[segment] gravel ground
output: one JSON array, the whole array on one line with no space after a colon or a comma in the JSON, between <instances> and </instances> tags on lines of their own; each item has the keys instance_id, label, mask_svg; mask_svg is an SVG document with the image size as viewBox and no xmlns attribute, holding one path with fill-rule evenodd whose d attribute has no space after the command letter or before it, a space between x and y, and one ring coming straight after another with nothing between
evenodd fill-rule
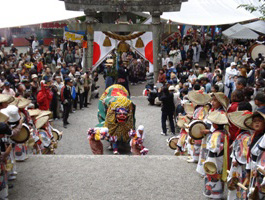
<instances>
[{"instance_id":1,"label":"gravel ground","mask_svg":"<svg viewBox=\"0 0 265 200\"><path fill-rule=\"evenodd\" d=\"M62 121L60 120L54 122L54 126L59 130L63 130L63 139L59 143L57 151L56 149L56 154L65 155L81 155L79 154L91 155L92 154L87 138L87 130L94 127L98 122L97 115L98 107L98 100L94 99L91 105L83 110L78 110L74 113L70 115L69 119L70 125L68 125L67 129L64 129ZM145 142L145 146L150 150L148 155L172 155L173 152L167 145L166 139L171 136L166 137L160 135L161 129L161 108L156 106L149 106L146 97L140 96L144 88L144 84L138 84L140 85L130 87L132 94L132 100L136 106L136 126L143 125L145 126L146 137ZM103 140L104 150L104 154L112 154L112 152L107 149L109 143ZM104 85L102 76L100 76L99 84L100 86L100 93L103 93L104 89Z\"/></svg>"},{"instance_id":2,"label":"gravel ground","mask_svg":"<svg viewBox=\"0 0 265 200\"><path fill-rule=\"evenodd\" d=\"M69 121L71 124L65 130L62 126L62 121L55 121L54 126L58 129L63 131L63 139L59 143L57 151L56 149L56 154L61 154L70 155L91 154L91 153L87 138L87 132L88 128L92 128L98 123L97 116L97 106L94 101L91 106L83 110L79 110L69 116ZM148 103L145 97L132 97L132 101L137 105L136 112L136 124L137 126L141 124L145 126L146 137L145 142L145 146L150 149L149 155L172 155L173 151L167 147L166 139L170 136L166 137L160 135L161 129L161 125L160 118L161 112L160 107L152 106L147 106ZM111 152L107 150L108 142L104 142L104 154L111 154Z\"/></svg>"},{"instance_id":3,"label":"gravel ground","mask_svg":"<svg viewBox=\"0 0 265 200\"><path fill-rule=\"evenodd\" d=\"M73 155L87 154L92 154L88 143L87 136L87 132L88 128L92 128L98 123L97 116L97 106L95 102L90 107L83 110L79 110L69 116L69 121L71 124L65 130L62 126L62 121L58 121L54 122L54 126L58 129L63 131L63 139L59 143L57 151L56 149L56 154ZM161 112L160 107L152 106L147 106L148 103L145 97L132 97L132 101L137 105L136 110L136 125L144 125L146 134L145 145L150 150L148 155L172 155L173 151L168 148L167 144L166 139L171 136L166 137L160 135L161 129L161 125L160 118ZM103 140L104 148L104 154L113 154L107 148L109 143Z\"/></svg>"},{"instance_id":4,"label":"gravel ground","mask_svg":"<svg viewBox=\"0 0 265 200\"><path fill-rule=\"evenodd\" d=\"M149 156L145 157L127 156L72 156L66 155L60 156L33 156L24 163L19 163L18 168L18 177L15 183L15 187L10 192L9 199L30 200L48 200L52 199L61 200L71 199L104 200L137 200L135 199L158 200L164 199L169 200L200 200L204 199L202 192L203 189L202 180L195 171L195 164L188 164L180 158L169 156Z\"/></svg>"}]
</instances>

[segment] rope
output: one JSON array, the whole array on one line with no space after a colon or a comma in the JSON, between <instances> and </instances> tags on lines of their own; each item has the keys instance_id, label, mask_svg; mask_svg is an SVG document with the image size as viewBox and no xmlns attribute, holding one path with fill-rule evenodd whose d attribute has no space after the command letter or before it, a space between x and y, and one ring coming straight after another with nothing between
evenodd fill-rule
<instances>
[{"instance_id":1,"label":"rope","mask_svg":"<svg viewBox=\"0 0 265 200\"><path fill-rule=\"evenodd\" d=\"M113 39L121 41L131 40L139 37L145 33L146 32L139 32L134 34L124 35L120 35L110 32L103 32L105 35Z\"/></svg>"}]
</instances>

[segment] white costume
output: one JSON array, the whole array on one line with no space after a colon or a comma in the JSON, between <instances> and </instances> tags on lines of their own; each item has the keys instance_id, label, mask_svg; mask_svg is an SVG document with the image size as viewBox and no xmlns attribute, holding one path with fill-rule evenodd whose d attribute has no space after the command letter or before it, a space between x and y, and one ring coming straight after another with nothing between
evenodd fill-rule
<instances>
[{"instance_id":1,"label":"white costume","mask_svg":"<svg viewBox=\"0 0 265 200\"><path fill-rule=\"evenodd\" d=\"M238 70L234 68L234 69L231 68L232 64L234 65L236 63L232 63L230 67L229 66L226 70L225 77L225 92L224 92L227 97L229 94L230 89L227 87L227 83L229 82L229 78L230 76L233 77L237 75L238 74Z\"/></svg>"}]
</instances>

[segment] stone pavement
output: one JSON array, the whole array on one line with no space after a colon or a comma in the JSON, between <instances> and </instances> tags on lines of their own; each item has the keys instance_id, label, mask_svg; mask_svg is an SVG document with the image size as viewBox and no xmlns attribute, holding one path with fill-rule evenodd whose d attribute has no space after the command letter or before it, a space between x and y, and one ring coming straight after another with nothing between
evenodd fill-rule
<instances>
[{"instance_id":1,"label":"stone pavement","mask_svg":"<svg viewBox=\"0 0 265 200\"><path fill-rule=\"evenodd\" d=\"M62 126L62 121L55 121L54 126L60 130L63 130L63 139L59 142L58 147L55 154L74 155L86 154L85 155L91 154L90 147L87 139L87 132L88 128L93 128L98 123L97 116L97 106L95 100L90 107L83 110L79 110L69 116L69 121L71 124L65 130ZM144 125L146 134L145 145L150 150L148 155L172 155L173 152L167 145L166 139L172 136L165 137L160 134L161 130L161 124L160 120L161 116L161 108L156 106L149 106L147 101L145 97L131 97L132 101L136 104L136 125ZM113 154L108 149L107 151L108 143L109 142L103 141L104 147L104 154Z\"/></svg>"},{"instance_id":2,"label":"stone pavement","mask_svg":"<svg viewBox=\"0 0 265 200\"><path fill-rule=\"evenodd\" d=\"M138 199L151 200L200 200L204 199L202 193L203 185L203 181L195 171L196 164L188 164L180 158L171 156L148 156L144 157L132 156L113 156L63 155L61 156L58 155L54 156L32 156L24 163L18 163L18 175L14 189L10 190L10 194L9 199L30 200L74 200L78 199L93 200L134 200Z\"/></svg>"},{"instance_id":3,"label":"stone pavement","mask_svg":"<svg viewBox=\"0 0 265 200\"><path fill-rule=\"evenodd\" d=\"M87 130L90 128L94 128L98 123L97 115L98 107L98 100L94 99L89 107L82 110L78 110L74 113L70 115L69 119L70 125L65 129L63 128L63 124L61 120L55 121L54 126L59 130L63 130L63 139L59 143L57 151L56 149L56 154L71 155L78 155L82 154L87 155L92 154L87 138ZM167 145L166 139L169 137L161 136L161 107L153 106L149 106L146 97L140 96L144 88L145 84L140 84L136 86L129 86L132 93L132 100L136 106L136 126L144 125L146 134L145 145L150 150L149 155L172 155L173 152ZM107 148L109 143L103 140L104 148L104 154L113 154ZM103 93L104 89L103 79L101 75L99 82L100 88L100 94Z\"/></svg>"}]
</instances>

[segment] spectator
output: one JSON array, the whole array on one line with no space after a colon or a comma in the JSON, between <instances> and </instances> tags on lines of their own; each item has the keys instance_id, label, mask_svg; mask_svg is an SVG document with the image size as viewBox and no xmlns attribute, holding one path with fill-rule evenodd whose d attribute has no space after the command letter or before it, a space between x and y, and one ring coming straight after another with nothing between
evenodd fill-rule
<instances>
[{"instance_id":1,"label":"spectator","mask_svg":"<svg viewBox=\"0 0 265 200\"><path fill-rule=\"evenodd\" d=\"M219 92L219 86L217 85L213 85L211 88L211 92L214 93Z\"/></svg>"},{"instance_id":2,"label":"spectator","mask_svg":"<svg viewBox=\"0 0 265 200\"><path fill-rule=\"evenodd\" d=\"M216 77L216 86L217 84L219 88L219 92L224 92L224 86L222 78L222 75L221 74L217 74Z\"/></svg>"},{"instance_id":3,"label":"spectator","mask_svg":"<svg viewBox=\"0 0 265 200\"><path fill-rule=\"evenodd\" d=\"M188 79L190 83L191 83L198 78L197 77L196 75L195 75L193 70L192 69L189 71L189 75Z\"/></svg>"},{"instance_id":4,"label":"spectator","mask_svg":"<svg viewBox=\"0 0 265 200\"><path fill-rule=\"evenodd\" d=\"M257 107L257 111L259 111L265 114L265 96L264 92L258 92L255 97L254 100L255 104Z\"/></svg>"},{"instance_id":5,"label":"spectator","mask_svg":"<svg viewBox=\"0 0 265 200\"><path fill-rule=\"evenodd\" d=\"M41 89L38 94L37 97L37 102L39 106L39 109L44 110L49 110L50 104L51 101L53 96L52 97L52 92L50 90L48 85L43 83L42 81L41 85Z\"/></svg>"},{"instance_id":6,"label":"spectator","mask_svg":"<svg viewBox=\"0 0 265 200\"><path fill-rule=\"evenodd\" d=\"M163 69L160 69L159 72L158 79L158 83L160 83L165 84L166 80L166 75Z\"/></svg>"},{"instance_id":7,"label":"spectator","mask_svg":"<svg viewBox=\"0 0 265 200\"><path fill-rule=\"evenodd\" d=\"M36 36L35 38L34 36L34 41L32 43L32 48L34 52L39 46L39 43Z\"/></svg>"},{"instance_id":8,"label":"spectator","mask_svg":"<svg viewBox=\"0 0 265 200\"><path fill-rule=\"evenodd\" d=\"M65 86L62 88L61 99L63 106L63 124L64 128L67 128L67 125L71 123L68 122L68 119L71 107L72 101L71 89L72 85L72 80L70 78L66 78L65 81Z\"/></svg>"},{"instance_id":9,"label":"spectator","mask_svg":"<svg viewBox=\"0 0 265 200\"><path fill-rule=\"evenodd\" d=\"M10 83L9 82L5 82L4 85L4 90L2 92L3 94L12 95L10 96L15 96L15 93L13 89L11 88L10 87Z\"/></svg>"},{"instance_id":10,"label":"spectator","mask_svg":"<svg viewBox=\"0 0 265 200\"><path fill-rule=\"evenodd\" d=\"M174 97L172 93L169 93L169 91L167 87L165 85L164 87L159 89L159 99L162 103L162 115L161 120L163 133L162 131L161 134L166 136L167 135L166 122L167 118L169 119L171 130L171 132L174 136L175 134L175 130L174 121L173 119L175 107L174 102Z\"/></svg>"}]
</instances>

